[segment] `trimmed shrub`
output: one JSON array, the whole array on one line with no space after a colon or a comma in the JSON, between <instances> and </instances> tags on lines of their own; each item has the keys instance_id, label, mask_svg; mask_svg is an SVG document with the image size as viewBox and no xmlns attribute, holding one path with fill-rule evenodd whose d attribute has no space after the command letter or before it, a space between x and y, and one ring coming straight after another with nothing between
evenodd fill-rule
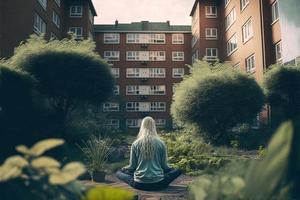
<instances>
[{"instance_id":1,"label":"trimmed shrub","mask_svg":"<svg viewBox=\"0 0 300 200\"><path fill-rule=\"evenodd\" d=\"M223 138L226 138L226 135L232 128L241 123L250 123L260 111L263 105L264 99L263 93L260 87L254 79L246 74L232 68L226 64L218 64L210 67L206 62L199 62L193 66L191 75L183 80L176 88L171 107L171 114L176 123L182 126L190 124L196 124L203 130L206 138L212 141L219 141Z\"/></svg>"},{"instance_id":2,"label":"trimmed shrub","mask_svg":"<svg viewBox=\"0 0 300 200\"><path fill-rule=\"evenodd\" d=\"M43 97L46 97L46 103L51 110L55 115L54 127L57 127L55 132L65 133L67 119L69 114L81 104L93 104L98 106L110 97L113 93L114 79L110 71L108 64L93 51L94 43L87 41L77 41L73 40L53 41L47 42L38 37L32 37L26 43L17 48L16 53L8 62L12 64L17 68L30 74L36 80L37 84L36 88Z\"/></svg>"},{"instance_id":3,"label":"trimmed shrub","mask_svg":"<svg viewBox=\"0 0 300 200\"><path fill-rule=\"evenodd\" d=\"M300 117L300 68L295 66L272 66L270 70L266 73L264 82L264 86L267 99L271 106L272 112L272 124L275 126L288 119Z\"/></svg>"}]
</instances>

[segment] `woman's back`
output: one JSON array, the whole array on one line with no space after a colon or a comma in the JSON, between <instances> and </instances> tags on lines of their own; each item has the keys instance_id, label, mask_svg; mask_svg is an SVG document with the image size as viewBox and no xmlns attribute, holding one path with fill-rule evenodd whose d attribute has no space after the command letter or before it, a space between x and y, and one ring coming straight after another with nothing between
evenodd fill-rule
<instances>
[{"instance_id":1,"label":"woman's back","mask_svg":"<svg viewBox=\"0 0 300 200\"><path fill-rule=\"evenodd\" d=\"M132 154L132 158L131 158L133 163L136 167L134 175L134 179L136 182L147 183L152 183L161 181L164 177L164 169L165 169L169 168L167 164L166 152L166 148L165 144L162 140L157 137L153 137L151 142L154 148L152 158L145 158L142 148L143 144L143 140L137 140L132 144L132 148L131 150Z\"/></svg>"}]
</instances>

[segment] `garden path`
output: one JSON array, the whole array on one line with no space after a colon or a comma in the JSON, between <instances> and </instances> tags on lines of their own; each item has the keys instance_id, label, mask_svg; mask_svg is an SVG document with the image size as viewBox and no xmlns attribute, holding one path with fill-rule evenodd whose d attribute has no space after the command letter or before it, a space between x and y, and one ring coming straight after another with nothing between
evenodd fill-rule
<instances>
[{"instance_id":1,"label":"garden path","mask_svg":"<svg viewBox=\"0 0 300 200\"><path fill-rule=\"evenodd\" d=\"M188 195L188 190L187 186L194 180L194 177L189 176L185 175L182 175L175 180L169 187L163 190L154 192L137 190L132 188L126 184L120 181L113 175L108 175L106 178L106 182L102 183L98 183L90 181L82 181L85 185L90 186L103 186L101 185L116 187L128 190L133 192L138 196L138 200L186 200Z\"/></svg>"}]
</instances>

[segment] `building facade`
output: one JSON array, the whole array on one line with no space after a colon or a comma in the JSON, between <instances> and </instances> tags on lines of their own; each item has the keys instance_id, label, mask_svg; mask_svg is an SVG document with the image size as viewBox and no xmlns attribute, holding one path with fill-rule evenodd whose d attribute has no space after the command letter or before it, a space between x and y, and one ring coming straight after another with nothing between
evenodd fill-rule
<instances>
[{"instance_id":1,"label":"building facade","mask_svg":"<svg viewBox=\"0 0 300 200\"><path fill-rule=\"evenodd\" d=\"M95 25L94 30L97 49L100 55L110 63L112 71L116 78L115 98L103 105L103 112L109 113L110 117L106 125L115 127L138 128L143 117L148 116L152 116L156 121L158 127L172 127L170 112L170 106L174 89L174 85L182 80L183 75L187 74L189 69L186 65L191 63L191 26L176 26L170 25L170 22L162 23L154 23L146 21L136 22L129 24L121 24L117 21L113 25Z\"/></svg>"},{"instance_id":2,"label":"building facade","mask_svg":"<svg viewBox=\"0 0 300 200\"><path fill-rule=\"evenodd\" d=\"M14 48L18 46L21 41L25 41L31 34L45 34L46 39L54 38L61 39L67 36L67 32L75 32L76 37L85 39L93 35L94 16L96 16L96 12L91 0L27 0L25 1L13 0L7 1L0 1L0 57L5 58L9 57L13 54Z\"/></svg>"},{"instance_id":3,"label":"building facade","mask_svg":"<svg viewBox=\"0 0 300 200\"><path fill-rule=\"evenodd\" d=\"M193 34L192 53L194 58L202 59L210 61L219 60L223 62L228 60L235 67L252 74L259 81L263 80L263 75L268 66L277 62L281 62L282 58L281 51L282 51L281 42L281 32L278 7L278 0L196 0L191 13L192 21L192 30Z\"/></svg>"}]
</instances>

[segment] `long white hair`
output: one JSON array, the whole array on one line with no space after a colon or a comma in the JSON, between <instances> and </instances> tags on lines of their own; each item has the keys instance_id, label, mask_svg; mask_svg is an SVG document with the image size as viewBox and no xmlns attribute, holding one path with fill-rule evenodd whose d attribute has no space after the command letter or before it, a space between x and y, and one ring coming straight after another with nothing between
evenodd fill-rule
<instances>
[{"instance_id":1,"label":"long white hair","mask_svg":"<svg viewBox=\"0 0 300 200\"><path fill-rule=\"evenodd\" d=\"M153 141L155 138L159 138L158 134L157 134L155 122L153 118L151 117L145 117L142 121L139 133L137 137L136 141L139 141L141 145L141 149L142 157L145 159L153 159L155 150L155 144L154 146Z\"/></svg>"}]
</instances>

